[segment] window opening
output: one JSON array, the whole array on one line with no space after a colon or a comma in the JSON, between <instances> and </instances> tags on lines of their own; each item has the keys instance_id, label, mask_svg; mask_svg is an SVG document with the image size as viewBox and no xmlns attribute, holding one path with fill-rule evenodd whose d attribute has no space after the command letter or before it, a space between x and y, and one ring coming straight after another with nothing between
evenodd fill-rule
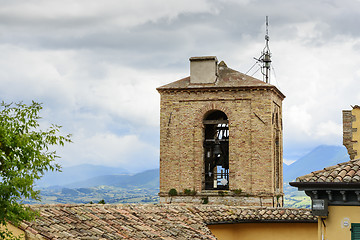
<instances>
[{"instance_id":1,"label":"window opening","mask_svg":"<svg viewBox=\"0 0 360 240\"><path fill-rule=\"evenodd\" d=\"M275 186L275 190L277 193L280 189L280 135L279 130L275 130L276 134L275 139L275 154L274 152L275 158L274 164L275 172L274 170L275 175L274 177L275 181L274 188Z\"/></svg>"},{"instance_id":2,"label":"window opening","mask_svg":"<svg viewBox=\"0 0 360 240\"><path fill-rule=\"evenodd\" d=\"M205 132L204 148L205 170L204 176L205 182L205 190L229 190L229 159L228 155L229 151L229 135L228 120L226 114L221 111L214 111L207 116L204 120Z\"/></svg>"},{"instance_id":3,"label":"window opening","mask_svg":"<svg viewBox=\"0 0 360 240\"><path fill-rule=\"evenodd\" d=\"M351 223L351 240L360 240L360 223Z\"/></svg>"}]
</instances>

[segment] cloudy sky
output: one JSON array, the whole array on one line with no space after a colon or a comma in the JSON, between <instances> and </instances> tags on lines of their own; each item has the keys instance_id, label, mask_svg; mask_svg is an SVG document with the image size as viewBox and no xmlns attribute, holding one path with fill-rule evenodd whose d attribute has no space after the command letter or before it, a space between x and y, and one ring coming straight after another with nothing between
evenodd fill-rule
<instances>
[{"instance_id":1,"label":"cloudy sky","mask_svg":"<svg viewBox=\"0 0 360 240\"><path fill-rule=\"evenodd\" d=\"M87 163L123 167L133 172L158 167L159 153L159 95L154 88L189 75L189 56L215 55L233 69L246 73L254 63L253 57L258 57L264 46L265 16L269 16L269 31L274 71L271 80L287 97L284 102L284 159L288 161L295 160L320 144L342 145L342 109L351 109L350 105L360 104L360 70L359 65L360 43L360 1L354 0L295 1L271 0L264 1L248 0L101 0L0 0L0 97L6 102L23 101L28 104L33 100L43 103L42 121L63 125L63 133L73 133L73 143L58 151L62 157L60 163L65 166Z\"/></svg>"}]
</instances>

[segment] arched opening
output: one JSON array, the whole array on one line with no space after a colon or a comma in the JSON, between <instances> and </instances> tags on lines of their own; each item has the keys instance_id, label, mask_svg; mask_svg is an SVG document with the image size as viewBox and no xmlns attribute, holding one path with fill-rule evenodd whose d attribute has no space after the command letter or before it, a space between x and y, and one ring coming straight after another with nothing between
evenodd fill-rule
<instances>
[{"instance_id":1,"label":"arched opening","mask_svg":"<svg viewBox=\"0 0 360 240\"><path fill-rule=\"evenodd\" d=\"M275 129L275 137L274 156L274 190L276 194L278 194L282 192L282 188L280 180L282 180L281 176L280 165L281 167L281 162L280 135L280 131L277 129ZM281 199L277 197L276 203L276 207L280 207L284 204L280 202L283 201L283 197L281 201Z\"/></svg>"},{"instance_id":2,"label":"arched opening","mask_svg":"<svg viewBox=\"0 0 360 240\"><path fill-rule=\"evenodd\" d=\"M216 110L208 113L204 118L203 123L205 128L204 151L204 190L229 190L229 134L228 119L225 113L221 111Z\"/></svg>"},{"instance_id":3,"label":"arched opening","mask_svg":"<svg viewBox=\"0 0 360 240\"><path fill-rule=\"evenodd\" d=\"M280 133L281 123L281 119L279 119L279 114L280 110L279 107L275 106L273 113L273 123L274 143L274 190L277 194L278 193L280 192L281 184L281 159L281 138Z\"/></svg>"}]
</instances>

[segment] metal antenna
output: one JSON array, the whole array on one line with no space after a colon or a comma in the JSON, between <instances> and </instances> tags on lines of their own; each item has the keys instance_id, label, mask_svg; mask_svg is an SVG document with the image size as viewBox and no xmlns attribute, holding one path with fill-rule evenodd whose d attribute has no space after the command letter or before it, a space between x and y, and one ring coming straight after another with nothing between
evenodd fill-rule
<instances>
[{"instance_id":1,"label":"metal antenna","mask_svg":"<svg viewBox=\"0 0 360 240\"><path fill-rule=\"evenodd\" d=\"M256 64L261 63L260 69L263 76L263 81L267 83L270 83L270 79L271 59L271 54L269 46L269 44L268 21L268 16L266 16L266 25L265 46L259 58L254 58L256 61L256 63L248 70L246 74L252 70ZM257 72L258 72L259 69L258 69L253 75Z\"/></svg>"},{"instance_id":2,"label":"metal antenna","mask_svg":"<svg viewBox=\"0 0 360 240\"><path fill-rule=\"evenodd\" d=\"M265 47L262 53L262 55L260 59L263 64L263 68L262 66L263 72L263 76L265 77L265 81L266 83L270 83L270 72L271 58L271 54L269 46L269 42L268 27L268 16L266 16L266 33L265 37L266 43Z\"/></svg>"}]
</instances>

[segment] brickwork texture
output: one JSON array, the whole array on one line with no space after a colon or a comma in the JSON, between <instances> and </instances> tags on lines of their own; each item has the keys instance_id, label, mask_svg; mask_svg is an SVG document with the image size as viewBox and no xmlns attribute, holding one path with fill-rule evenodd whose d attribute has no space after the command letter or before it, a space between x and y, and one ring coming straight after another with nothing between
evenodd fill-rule
<instances>
[{"instance_id":1,"label":"brickwork texture","mask_svg":"<svg viewBox=\"0 0 360 240\"><path fill-rule=\"evenodd\" d=\"M351 160L356 159L358 158L358 154L360 151L360 132L357 130L360 129L360 107L357 105L355 105L352 110L343 110L343 144L347 149Z\"/></svg>"}]
</instances>

